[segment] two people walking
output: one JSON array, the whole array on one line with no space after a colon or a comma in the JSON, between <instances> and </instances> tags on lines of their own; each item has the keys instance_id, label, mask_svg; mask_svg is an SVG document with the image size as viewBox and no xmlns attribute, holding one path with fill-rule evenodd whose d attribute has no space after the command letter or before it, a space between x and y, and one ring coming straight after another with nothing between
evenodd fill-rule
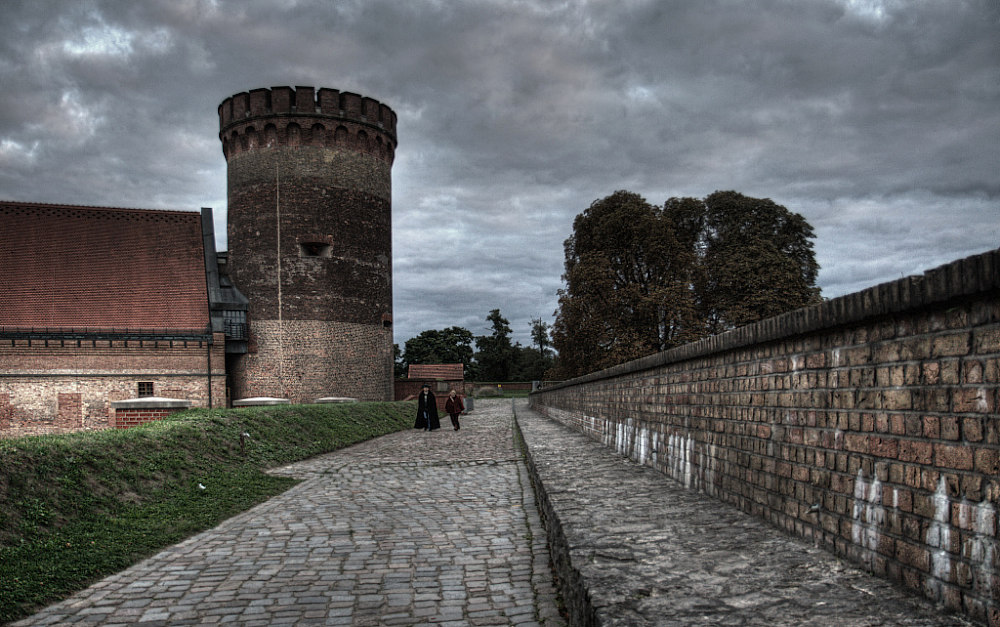
<instances>
[{"instance_id":1,"label":"two people walking","mask_svg":"<svg viewBox=\"0 0 1000 627\"><path fill-rule=\"evenodd\" d=\"M418 403L417 414L414 428L432 431L440 428L440 422L436 398L432 392L429 384L424 384L418 397ZM455 431L460 430L459 417L465 409L463 401L453 388L445 404L445 411L449 415L453 427Z\"/></svg>"}]
</instances>

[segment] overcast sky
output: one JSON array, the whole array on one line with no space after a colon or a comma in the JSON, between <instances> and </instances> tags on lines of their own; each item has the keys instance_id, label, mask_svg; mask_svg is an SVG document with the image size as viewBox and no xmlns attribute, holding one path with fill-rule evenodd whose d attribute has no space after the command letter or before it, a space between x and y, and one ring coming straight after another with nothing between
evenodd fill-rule
<instances>
[{"instance_id":1,"label":"overcast sky","mask_svg":"<svg viewBox=\"0 0 1000 627\"><path fill-rule=\"evenodd\" d=\"M424 330L461 326L478 335L488 333L486 314L497 307L511 323L515 340L529 346L531 318L552 322L572 220L595 200L626 188L661 206L669 197L704 197L719 189L768 198L804 216L813 226L822 295L833 298L1000 246L1000 3L995 0L569 0L0 0L0 200L172 209L214 208L223 249L227 170L218 136L217 105L232 94L260 87L309 85L357 92L384 102L397 113L399 143L393 173L394 340L401 345Z\"/></svg>"}]
</instances>

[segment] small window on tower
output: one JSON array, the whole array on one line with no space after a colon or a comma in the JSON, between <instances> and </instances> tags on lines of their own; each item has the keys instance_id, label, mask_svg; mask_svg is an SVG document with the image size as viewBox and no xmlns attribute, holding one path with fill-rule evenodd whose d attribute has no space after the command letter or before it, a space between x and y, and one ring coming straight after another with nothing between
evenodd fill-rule
<instances>
[{"instance_id":1,"label":"small window on tower","mask_svg":"<svg viewBox=\"0 0 1000 627\"><path fill-rule=\"evenodd\" d=\"M152 397L154 394L153 382L138 382L138 397Z\"/></svg>"},{"instance_id":2,"label":"small window on tower","mask_svg":"<svg viewBox=\"0 0 1000 627\"><path fill-rule=\"evenodd\" d=\"M313 258L329 258L331 255L331 248L330 244L323 242L303 242L299 244L300 253L300 257Z\"/></svg>"}]
</instances>

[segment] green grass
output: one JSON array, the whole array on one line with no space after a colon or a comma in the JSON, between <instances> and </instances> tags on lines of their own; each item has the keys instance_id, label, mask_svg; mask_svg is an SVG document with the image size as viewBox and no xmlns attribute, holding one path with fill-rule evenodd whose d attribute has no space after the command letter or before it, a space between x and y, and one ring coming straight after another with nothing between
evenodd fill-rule
<instances>
[{"instance_id":1,"label":"green grass","mask_svg":"<svg viewBox=\"0 0 1000 627\"><path fill-rule=\"evenodd\" d=\"M283 406L224 410L190 410L139 428L0 440L0 623L17 620L198 532L205 530L291 487L297 480L266 475L265 470L412 426L415 402ZM241 448L240 433L250 434Z\"/></svg>"}]
</instances>

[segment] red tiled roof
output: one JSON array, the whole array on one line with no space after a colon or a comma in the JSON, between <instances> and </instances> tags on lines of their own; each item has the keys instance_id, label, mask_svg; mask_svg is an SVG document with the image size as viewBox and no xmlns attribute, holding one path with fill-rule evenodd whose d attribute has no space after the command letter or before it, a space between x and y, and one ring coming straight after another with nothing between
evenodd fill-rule
<instances>
[{"instance_id":1,"label":"red tiled roof","mask_svg":"<svg viewBox=\"0 0 1000 627\"><path fill-rule=\"evenodd\" d=\"M459 380L464 380L464 367L462 363L456 364L411 364L408 368L408 378L413 379L424 379Z\"/></svg>"},{"instance_id":2,"label":"red tiled roof","mask_svg":"<svg viewBox=\"0 0 1000 627\"><path fill-rule=\"evenodd\" d=\"M200 212L103 208L0 201L0 326L56 328L203 329L209 324L208 300Z\"/></svg>"}]
</instances>

